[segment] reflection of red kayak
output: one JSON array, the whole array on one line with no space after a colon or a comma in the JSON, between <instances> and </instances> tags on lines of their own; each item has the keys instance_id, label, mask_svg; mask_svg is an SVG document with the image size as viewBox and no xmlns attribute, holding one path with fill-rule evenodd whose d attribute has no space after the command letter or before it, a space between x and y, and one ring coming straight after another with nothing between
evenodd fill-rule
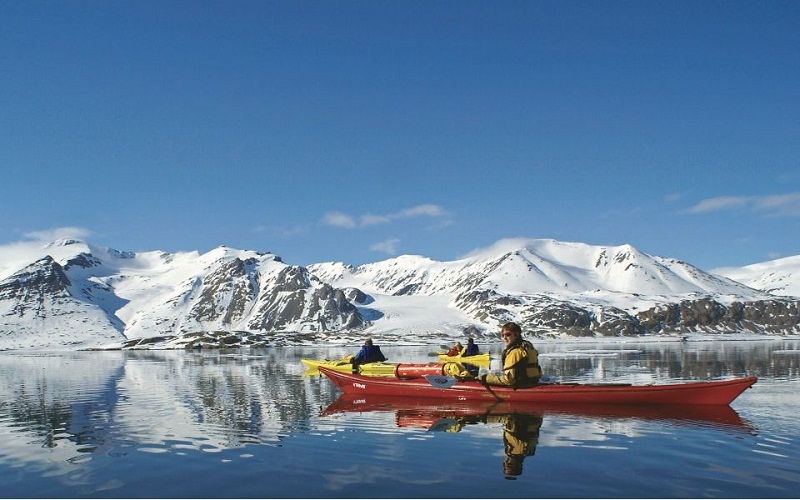
<instances>
[{"instance_id":1,"label":"reflection of red kayak","mask_svg":"<svg viewBox=\"0 0 800 500\"><path fill-rule=\"evenodd\" d=\"M532 387L515 389L498 386L485 386L477 381L459 381L454 385L444 388L435 386L425 378L404 379L384 377L369 377L337 372L320 367L320 371L325 375L343 392L353 395L378 395L448 399L452 401L469 400L483 400L516 402L630 404L728 405L745 390L757 382L756 376L729 380L708 381L655 385L609 384L542 384Z\"/></svg>"},{"instance_id":2,"label":"reflection of red kayak","mask_svg":"<svg viewBox=\"0 0 800 500\"><path fill-rule=\"evenodd\" d=\"M323 416L341 413L364 412L396 412L396 426L430 429L438 422L448 419L458 420L473 417L495 417L512 414L524 414L542 417L556 416L642 420L692 424L752 431L752 426L740 417L738 413L728 405L648 405L537 403L488 400L474 401L454 401L450 399L428 398L423 399L378 395L363 395L343 394L323 411Z\"/></svg>"}]
</instances>

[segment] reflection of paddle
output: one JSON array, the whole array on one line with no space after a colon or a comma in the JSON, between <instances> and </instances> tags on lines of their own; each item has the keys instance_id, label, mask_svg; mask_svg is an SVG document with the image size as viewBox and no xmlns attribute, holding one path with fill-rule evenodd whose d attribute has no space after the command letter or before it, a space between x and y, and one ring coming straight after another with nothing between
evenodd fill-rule
<instances>
[{"instance_id":1,"label":"reflection of paddle","mask_svg":"<svg viewBox=\"0 0 800 500\"><path fill-rule=\"evenodd\" d=\"M428 429L428 431L434 431L432 432L442 431L446 432L458 424L458 420L451 418L444 417L436 420Z\"/></svg>"},{"instance_id":2,"label":"reflection of paddle","mask_svg":"<svg viewBox=\"0 0 800 500\"><path fill-rule=\"evenodd\" d=\"M454 386L459 381L454 377L439 375L424 375L425 378L431 386L442 389L448 389ZM499 401L504 400L492 390L488 383L480 379L475 379L485 387L489 393Z\"/></svg>"}]
</instances>

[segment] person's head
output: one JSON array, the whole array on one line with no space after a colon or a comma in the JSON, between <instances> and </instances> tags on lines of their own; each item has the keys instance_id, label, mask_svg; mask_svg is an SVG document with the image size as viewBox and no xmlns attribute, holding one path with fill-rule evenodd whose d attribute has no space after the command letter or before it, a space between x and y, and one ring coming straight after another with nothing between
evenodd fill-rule
<instances>
[{"instance_id":1,"label":"person's head","mask_svg":"<svg viewBox=\"0 0 800 500\"><path fill-rule=\"evenodd\" d=\"M456 342L455 346L459 348L463 347L461 346L463 345L459 342Z\"/></svg>"},{"instance_id":2,"label":"person's head","mask_svg":"<svg viewBox=\"0 0 800 500\"><path fill-rule=\"evenodd\" d=\"M474 339L471 337L467 339L467 343L469 344L473 344L474 343Z\"/></svg>"},{"instance_id":3,"label":"person's head","mask_svg":"<svg viewBox=\"0 0 800 500\"><path fill-rule=\"evenodd\" d=\"M511 456L506 456L503 462L503 469L506 479L517 479L513 476L518 476L522 474L523 458L519 457Z\"/></svg>"},{"instance_id":4,"label":"person's head","mask_svg":"<svg viewBox=\"0 0 800 500\"><path fill-rule=\"evenodd\" d=\"M501 335L503 340L506 344L510 344L518 340L521 336L521 327L517 323L509 322L502 325L501 330Z\"/></svg>"},{"instance_id":5,"label":"person's head","mask_svg":"<svg viewBox=\"0 0 800 500\"><path fill-rule=\"evenodd\" d=\"M371 338L367 338L365 341L365 345L373 345L373 342Z\"/></svg>"}]
</instances>

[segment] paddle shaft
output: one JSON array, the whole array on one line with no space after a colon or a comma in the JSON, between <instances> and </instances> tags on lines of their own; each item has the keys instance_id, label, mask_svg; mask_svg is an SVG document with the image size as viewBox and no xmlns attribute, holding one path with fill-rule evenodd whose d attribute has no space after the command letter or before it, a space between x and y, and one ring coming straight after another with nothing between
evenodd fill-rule
<instances>
[{"instance_id":1,"label":"paddle shaft","mask_svg":"<svg viewBox=\"0 0 800 500\"><path fill-rule=\"evenodd\" d=\"M478 378L479 382L485 387L487 391L499 401L502 401L503 399L493 391L489 385L484 379L480 378Z\"/></svg>"}]
</instances>

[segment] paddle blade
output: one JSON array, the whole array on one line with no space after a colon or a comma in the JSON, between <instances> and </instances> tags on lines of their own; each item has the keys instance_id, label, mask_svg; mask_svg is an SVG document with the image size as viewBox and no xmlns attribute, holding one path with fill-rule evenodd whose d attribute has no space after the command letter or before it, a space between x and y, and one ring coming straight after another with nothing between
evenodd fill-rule
<instances>
[{"instance_id":1,"label":"paddle blade","mask_svg":"<svg viewBox=\"0 0 800 500\"><path fill-rule=\"evenodd\" d=\"M457 383L457 378L440 375L424 375L424 377L428 382L431 386L442 389L447 389L451 387Z\"/></svg>"}]
</instances>

